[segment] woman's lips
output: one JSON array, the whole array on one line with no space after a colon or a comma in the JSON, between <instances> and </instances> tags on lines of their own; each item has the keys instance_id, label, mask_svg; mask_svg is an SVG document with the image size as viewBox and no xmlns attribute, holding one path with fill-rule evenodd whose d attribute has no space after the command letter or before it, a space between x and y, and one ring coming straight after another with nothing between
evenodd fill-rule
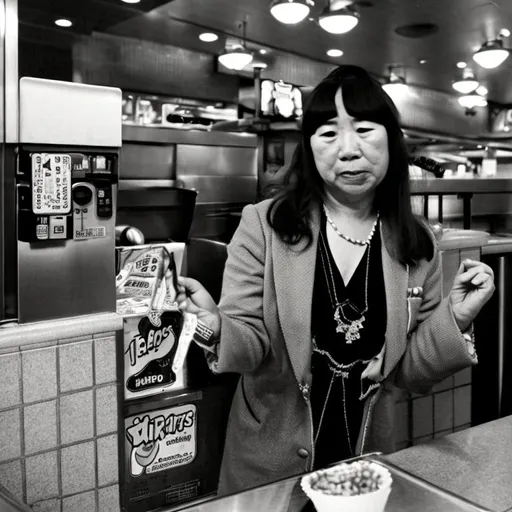
<instances>
[{"instance_id":1,"label":"woman's lips","mask_svg":"<svg viewBox=\"0 0 512 512\"><path fill-rule=\"evenodd\" d=\"M357 171L344 171L339 173L340 176L347 177L354 177L362 175L368 172L369 171L359 170Z\"/></svg>"}]
</instances>

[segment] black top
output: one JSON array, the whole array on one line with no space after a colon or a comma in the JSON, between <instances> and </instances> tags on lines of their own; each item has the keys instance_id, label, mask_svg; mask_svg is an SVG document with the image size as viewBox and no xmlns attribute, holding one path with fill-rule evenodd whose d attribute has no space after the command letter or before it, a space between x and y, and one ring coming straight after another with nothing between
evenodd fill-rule
<instances>
[{"instance_id":1,"label":"black top","mask_svg":"<svg viewBox=\"0 0 512 512\"><path fill-rule=\"evenodd\" d=\"M313 352L312 359L312 385L311 398L315 440L315 468L321 468L354 455L362 418L365 400L360 398L366 393L373 382L366 379L361 379L361 374L369 361L380 352L384 343L387 319L385 294L381 254L381 241L378 227L355 272L346 286L333 258L326 238L326 219L323 215L321 232L319 237L313 296L312 315ZM344 303L343 312L348 321L359 319L365 307L365 293L367 269L368 273L367 300L368 309L365 313L358 339L346 340L352 336L336 331L338 323L334 318L335 310L333 288L333 280L338 303Z\"/></svg>"}]
</instances>

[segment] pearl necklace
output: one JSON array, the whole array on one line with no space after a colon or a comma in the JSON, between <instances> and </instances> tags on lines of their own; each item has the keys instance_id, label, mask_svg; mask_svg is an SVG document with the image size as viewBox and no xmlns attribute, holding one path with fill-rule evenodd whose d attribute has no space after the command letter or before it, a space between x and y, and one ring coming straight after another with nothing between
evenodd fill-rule
<instances>
[{"instance_id":1,"label":"pearl necklace","mask_svg":"<svg viewBox=\"0 0 512 512\"><path fill-rule=\"evenodd\" d=\"M362 246L369 245L374 234L379 220L379 212L377 212L377 217L374 223L371 231L367 239L365 240L356 239L348 236L340 232L337 226L331 218L330 213L328 209L324 203L323 207L327 220L332 227L336 234L347 241L353 244Z\"/></svg>"}]
</instances>

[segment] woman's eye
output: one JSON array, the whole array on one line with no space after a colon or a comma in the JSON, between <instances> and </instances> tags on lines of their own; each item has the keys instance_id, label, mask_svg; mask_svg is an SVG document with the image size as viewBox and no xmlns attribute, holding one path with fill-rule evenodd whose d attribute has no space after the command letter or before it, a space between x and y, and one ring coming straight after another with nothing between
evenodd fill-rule
<instances>
[{"instance_id":1,"label":"woman's eye","mask_svg":"<svg viewBox=\"0 0 512 512\"><path fill-rule=\"evenodd\" d=\"M367 133L373 130L373 128L365 127L359 127L358 129L357 127L357 132L360 133Z\"/></svg>"},{"instance_id":2,"label":"woman's eye","mask_svg":"<svg viewBox=\"0 0 512 512\"><path fill-rule=\"evenodd\" d=\"M320 135L323 137L333 137L337 134L332 130L330 130L325 132L324 132Z\"/></svg>"}]
</instances>

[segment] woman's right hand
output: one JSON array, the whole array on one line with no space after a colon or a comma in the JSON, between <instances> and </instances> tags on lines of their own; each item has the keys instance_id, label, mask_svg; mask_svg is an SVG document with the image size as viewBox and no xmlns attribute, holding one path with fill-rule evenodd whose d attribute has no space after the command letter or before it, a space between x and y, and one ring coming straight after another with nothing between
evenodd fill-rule
<instances>
[{"instance_id":1,"label":"woman's right hand","mask_svg":"<svg viewBox=\"0 0 512 512\"><path fill-rule=\"evenodd\" d=\"M178 293L177 300L180 310L184 312L188 312L196 315L199 320L208 327L213 330L214 339L218 339L220 335L221 325L221 319L218 307L213 299L206 289L197 281L193 279L179 276L178 279Z\"/></svg>"}]
</instances>

